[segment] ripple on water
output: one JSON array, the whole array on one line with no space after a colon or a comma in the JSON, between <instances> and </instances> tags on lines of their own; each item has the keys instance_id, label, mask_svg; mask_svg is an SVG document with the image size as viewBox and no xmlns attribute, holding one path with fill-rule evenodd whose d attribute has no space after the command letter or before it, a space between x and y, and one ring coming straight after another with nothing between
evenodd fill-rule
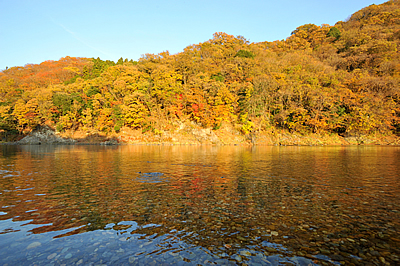
<instances>
[{"instance_id":1,"label":"ripple on water","mask_svg":"<svg viewBox=\"0 0 400 266\"><path fill-rule=\"evenodd\" d=\"M399 182L398 153L382 154L374 150L367 160L344 147L318 149L298 148L294 150L281 148L203 147L164 148L127 146L116 149L80 147L41 152L40 147L21 151L9 159L3 156L0 160L14 160L1 175L14 174L0 180L2 207L0 214L0 262L19 265L44 264L157 264L205 264L209 263L265 265L291 264L306 265L316 263L337 264L341 261L377 264L382 263L382 259L391 264L397 264L399 226L400 215ZM14 175L19 168L26 170ZM366 171L372 167L379 170Z\"/></svg>"}]
</instances>

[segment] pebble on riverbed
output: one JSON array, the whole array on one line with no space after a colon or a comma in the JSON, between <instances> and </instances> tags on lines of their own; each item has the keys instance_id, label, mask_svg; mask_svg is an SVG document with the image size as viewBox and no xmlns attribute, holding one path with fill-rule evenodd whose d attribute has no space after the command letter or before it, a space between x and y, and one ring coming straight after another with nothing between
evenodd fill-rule
<instances>
[{"instance_id":1,"label":"pebble on riverbed","mask_svg":"<svg viewBox=\"0 0 400 266\"><path fill-rule=\"evenodd\" d=\"M30 244L27 246L27 249L31 249L35 248L42 245L41 244L40 242L34 242Z\"/></svg>"}]
</instances>

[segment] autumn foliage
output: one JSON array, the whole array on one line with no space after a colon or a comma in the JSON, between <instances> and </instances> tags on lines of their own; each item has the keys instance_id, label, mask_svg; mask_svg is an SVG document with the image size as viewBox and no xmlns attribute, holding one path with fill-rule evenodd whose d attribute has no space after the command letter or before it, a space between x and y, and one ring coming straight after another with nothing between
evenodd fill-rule
<instances>
[{"instance_id":1,"label":"autumn foliage","mask_svg":"<svg viewBox=\"0 0 400 266\"><path fill-rule=\"evenodd\" d=\"M400 132L400 55L398 51L400 42L400 1L392 0L380 5L372 5L353 14L348 21L338 22L333 26L308 24L298 27L286 40L271 42L251 43L241 36L234 36L224 33L215 33L212 39L205 42L188 46L180 53L172 55L167 52L143 55L137 62L120 59L117 63L95 59L65 57L57 61L46 61L38 65L29 64L22 67L14 67L0 72L0 127L4 130L29 130L41 124L53 125L58 131L69 130L80 130L104 132L118 132L123 127L159 132L176 129L182 122L189 121L217 130L223 122L231 124L244 134L277 128L302 134L315 133L329 133L345 135L380 133L392 134Z\"/></svg>"}]
</instances>

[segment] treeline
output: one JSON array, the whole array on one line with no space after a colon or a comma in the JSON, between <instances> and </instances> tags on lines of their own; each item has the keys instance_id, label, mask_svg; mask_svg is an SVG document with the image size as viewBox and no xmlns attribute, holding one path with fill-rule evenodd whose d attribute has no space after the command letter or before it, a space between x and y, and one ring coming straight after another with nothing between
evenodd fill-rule
<instances>
[{"instance_id":1,"label":"treeline","mask_svg":"<svg viewBox=\"0 0 400 266\"><path fill-rule=\"evenodd\" d=\"M119 132L123 126L159 134L176 129L183 122L192 121L204 127L217 129L224 123L231 124L244 134L278 128L303 134L314 133L334 133L343 135L382 133L392 134L400 132L400 56L398 51L400 40L400 0L392 0L380 5L372 5L353 14L348 21L337 23L333 26L308 24L298 27L286 40L271 42L251 43L243 37L217 33L208 41L186 47L183 52L172 55L167 52L143 55L137 62L122 58L117 62L94 59L65 57L57 61L47 61L40 64L15 67L0 72L0 128L7 131L27 131L44 124L55 127L58 131L77 130L104 132Z\"/></svg>"}]
</instances>

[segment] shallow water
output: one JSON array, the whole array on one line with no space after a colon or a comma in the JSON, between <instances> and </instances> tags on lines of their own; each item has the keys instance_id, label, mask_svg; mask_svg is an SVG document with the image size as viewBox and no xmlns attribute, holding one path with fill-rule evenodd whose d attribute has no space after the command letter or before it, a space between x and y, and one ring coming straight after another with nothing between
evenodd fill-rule
<instances>
[{"instance_id":1,"label":"shallow water","mask_svg":"<svg viewBox=\"0 0 400 266\"><path fill-rule=\"evenodd\" d=\"M360 265L373 264L400 264L400 147L363 146L351 147L277 147L155 146L1 146L0 169L0 264L17 265L199 265L242 265L307 265L311 264L338 265L344 261Z\"/></svg>"}]
</instances>

